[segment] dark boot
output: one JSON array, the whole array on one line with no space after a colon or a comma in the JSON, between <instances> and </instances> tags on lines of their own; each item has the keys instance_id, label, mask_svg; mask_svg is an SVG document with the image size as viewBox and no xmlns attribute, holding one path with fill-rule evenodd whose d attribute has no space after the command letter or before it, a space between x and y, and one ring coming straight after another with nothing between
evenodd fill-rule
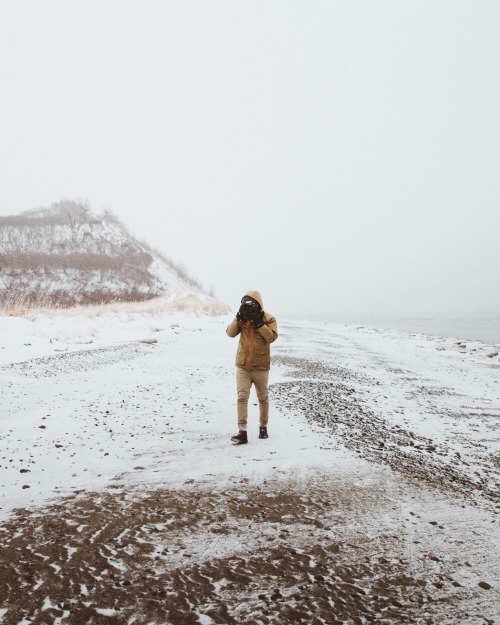
<instances>
[{"instance_id":1,"label":"dark boot","mask_svg":"<svg viewBox=\"0 0 500 625\"><path fill-rule=\"evenodd\" d=\"M231 437L231 441L238 444L243 444L248 443L247 432L248 431L240 430L237 434Z\"/></svg>"},{"instance_id":2,"label":"dark boot","mask_svg":"<svg viewBox=\"0 0 500 625\"><path fill-rule=\"evenodd\" d=\"M267 427L265 427L261 426L259 429L259 439L267 439L268 437Z\"/></svg>"}]
</instances>

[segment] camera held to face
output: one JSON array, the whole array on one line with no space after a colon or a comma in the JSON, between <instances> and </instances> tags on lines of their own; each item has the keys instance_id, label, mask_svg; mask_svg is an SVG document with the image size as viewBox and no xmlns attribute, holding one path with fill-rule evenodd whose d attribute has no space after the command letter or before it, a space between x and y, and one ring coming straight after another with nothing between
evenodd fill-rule
<instances>
[{"instance_id":1,"label":"camera held to face","mask_svg":"<svg viewBox=\"0 0 500 625\"><path fill-rule=\"evenodd\" d=\"M243 323L248 322L252 323L255 328L261 327L263 324L263 318L264 314L260 304L253 298L246 296L241 300L241 305L236 316L239 322Z\"/></svg>"},{"instance_id":2,"label":"camera held to face","mask_svg":"<svg viewBox=\"0 0 500 625\"><path fill-rule=\"evenodd\" d=\"M239 319L242 321L253 321L257 319L260 314L260 308L259 304L251 300L246 300L242 302L239 311Z\"/></svg>"}]
</instances>

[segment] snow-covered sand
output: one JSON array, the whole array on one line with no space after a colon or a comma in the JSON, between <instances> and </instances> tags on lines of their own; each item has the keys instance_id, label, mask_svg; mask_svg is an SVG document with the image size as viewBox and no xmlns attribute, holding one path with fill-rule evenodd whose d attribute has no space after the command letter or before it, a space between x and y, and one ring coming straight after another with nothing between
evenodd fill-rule
<instances>
[{"instance_id":1,"label":"snow-covered sand","mask_svg":"<svg viewBox=\"0 0 500 625\"><path fill-rule=\"evenodd\" d=\"M222 484L234 475L262 477L275 471L285 473L291 469L304 470L330 462L329 453L320 451L320 438L300 419L287 419L277 415L270 428L281 435L270 444L253 439L248 447L230 445L229 438L236 428L235 410L234 355L237 344L225 335L226 319L188 315L149 317L113 315L97 319L77 318L2 318L11 329L2 338L2 451L1 462L2 490L0 505L4 515L16 507L37 505L54 496L85 488L101 488L113 481L137 484L180 486L193 479ZM272 373L271 384L282 380L282 373L277 366ZM140 343L141 340L157 340L155 344ZM345 463L349 454L343 453L341 462ZM253 416L253 429L259 425Z\"/></svg>"},{"instance_id":2,"label":"snow-covered sand","mask_svg":"<svg viewBox=\"0 0 500 625\"><path fill-rule=\"evenodd\" d=\"M346 492L356 492L359 510L336 510L334 514L348 514L337 534L386 535L397 530L405 536L408 574L450 574L465 594L452 595L462 623L490 622L500 607L500 537L498 526L500 475L500 359L489 356L496 346L341 325L289 321L281 324L279 340L273 346L274 362L270 378L272 409L269 440L257 440L257 400L252 396L248 446L232 446L228 439L235 430L234 342L224 335L228 317L208 317L182 313L132 314L117 312L95 316L82 313L0 317L1 482L0 513L7 523L16 508L32 510L70 495L119 489L138 499L157 489L222 493L242 483L244 489L278 490L285 484L336 484ZM438 580L432 591L443 593L444 613L449 613L449 601ZM205 541L189 543L202 561ZM230 542L223 553L239 553L242 547Z\"/></svg>"}]
</instances>

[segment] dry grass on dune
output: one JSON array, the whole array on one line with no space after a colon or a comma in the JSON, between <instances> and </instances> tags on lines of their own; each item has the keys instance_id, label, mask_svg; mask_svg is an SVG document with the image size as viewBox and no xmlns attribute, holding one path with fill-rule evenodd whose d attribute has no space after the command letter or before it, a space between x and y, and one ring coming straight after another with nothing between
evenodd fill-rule
<instances>
[{"instance_id":1,"label":"dry grass on dune","mask_svg":"<svg viewBox=\"0 0 500 625\"><path fill-rule=\"evenodd\" d=\"M35 299L28 299L21 296L17 296L4 305L0 306L0 315L7 316L20 317L35 313L40 313L48 315L80 315L88 317L98 317L108 314L118 313L135 314L149 314L154 315L169 312L190 312L215 316L227 314L230 310L227 305L208 295L200 295L193 292L178 299L170 301L164 296L142 301L127 301L105 302L82 306L62 306L54 304L49 298L43 297Z\"/></svg>"}]
</instances>

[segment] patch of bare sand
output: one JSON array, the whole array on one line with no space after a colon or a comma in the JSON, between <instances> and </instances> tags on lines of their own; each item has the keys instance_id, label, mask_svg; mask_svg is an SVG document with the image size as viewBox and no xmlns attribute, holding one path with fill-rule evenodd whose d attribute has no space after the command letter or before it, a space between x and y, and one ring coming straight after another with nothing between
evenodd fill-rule
<instances>
[{"instance_id":1,"label":"patch of bare sand","mask_svg":"<svg viewBox=\"0 0 500 625\"><path fill-rule=\"evenodd\" d=\"M456 582L456 572L464 565L462 556L439 552L444 543L435 526L420 518L417 499L395 482L390 472L379 471L366 476L353 475L335 479L326 472L300 480L270 481L255 487L246 479L227 489L207 489L192 483L182 490L141 491L115 487L100 493L81 493L42 510L20 511L0 529L0 601L5 625L36 623L177 624L181 625L299 623L310 625L350 623L493 623L488 606L494 597L481 587ZM411 501L414 508L409 511L403 501Z\"/></svg>"}]
</instances>

